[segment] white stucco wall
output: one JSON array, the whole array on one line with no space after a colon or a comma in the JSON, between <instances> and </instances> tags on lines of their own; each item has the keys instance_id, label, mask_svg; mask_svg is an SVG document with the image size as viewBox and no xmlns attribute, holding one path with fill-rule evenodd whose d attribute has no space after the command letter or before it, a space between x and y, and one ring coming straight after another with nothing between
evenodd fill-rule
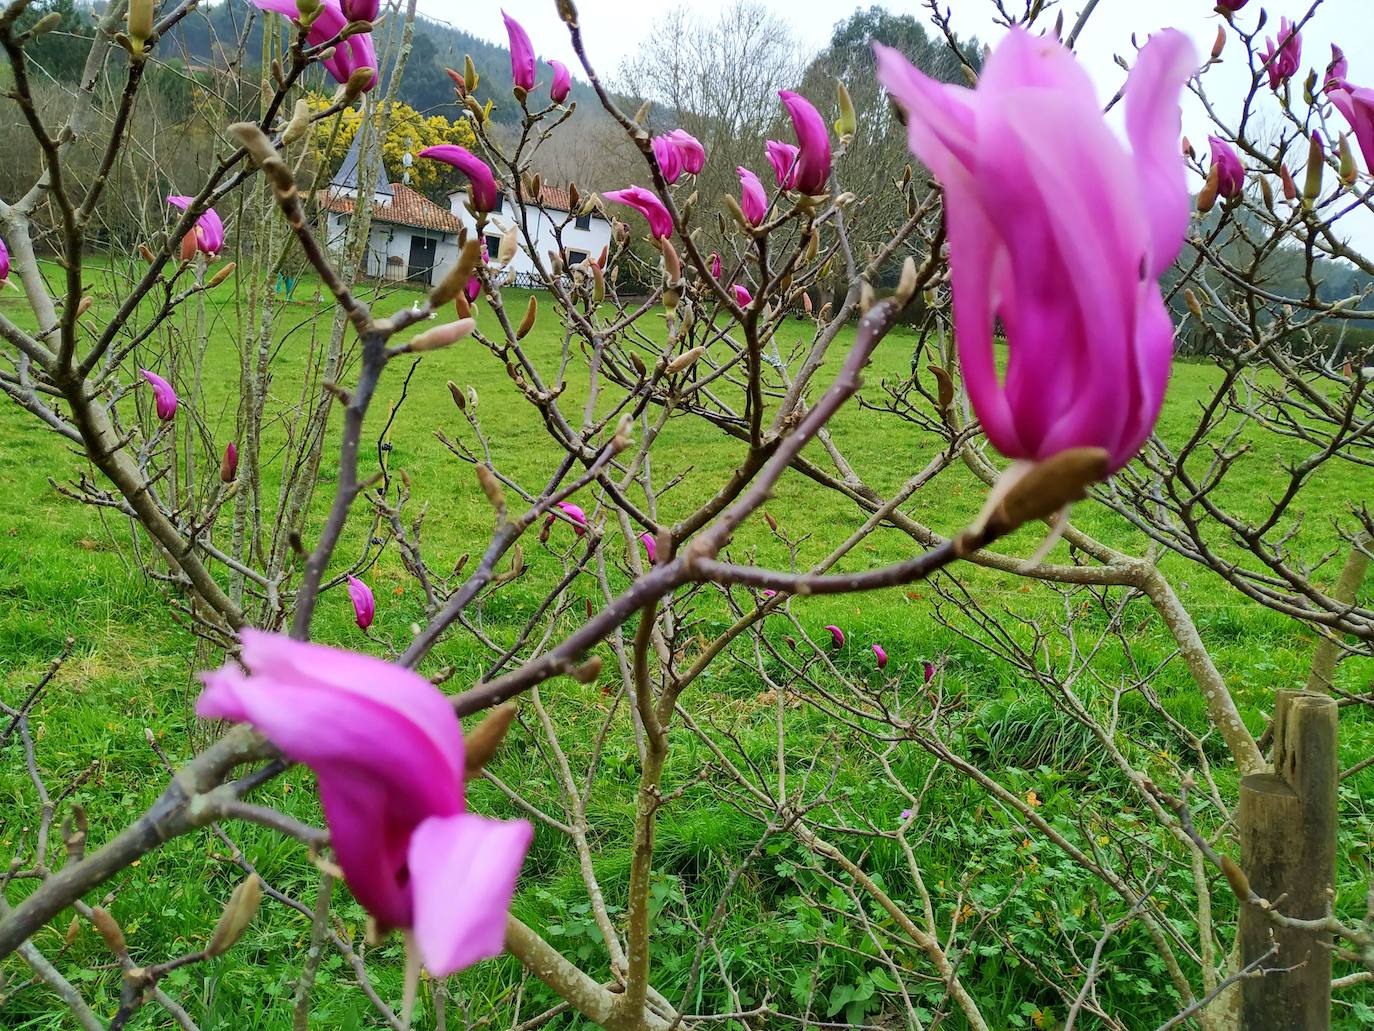
<instances>
[{"instance_id":1,"label":"white stucco wall","mask_svg":"<svg viewBox=\"0 0 1374 1031\"><path fill-rule=\"evenodd\" d=\"M597 256L610 242L610 224L598 214L592 214L587 220L587 229L578 229L576 219L570 219L569 214L561 210L527 207L526 216L531 237L535 240L536 252L547 262L547 252L557 248L556 230L561 225L563 247L572 264L581 260L581 255ZM497 238L516 221L517 209L503 196L501 207L489 215L486 236ZM459 191L449 195L450 208L471 232L475 230L475 221L466 206L467 191ZM535 263L523 245L523 233L520 247L511 265L517 273L535 275Z\"/></svg>"},{"instance_id":2,"label":"white stucco wall","mask_svg":"<svg viewBox=\"0 0 1374 1031\"><path fill-rule=\"evenodd\" d=\"M404 279L407 275L412 236L437 240L435 259L435 270L431 278L431 285L439 281L446 267L456 263L459 250L455 235L373 220L370 228L369 243L364 265L365 275L376 278ZM348 221L351 216L330 212L327 239L330 247L337 252L343 246ZM399 269L391 269L391 277L387 276L387 260L393 256L399 257L403 263Z\"/></svg>"}]
</instances>

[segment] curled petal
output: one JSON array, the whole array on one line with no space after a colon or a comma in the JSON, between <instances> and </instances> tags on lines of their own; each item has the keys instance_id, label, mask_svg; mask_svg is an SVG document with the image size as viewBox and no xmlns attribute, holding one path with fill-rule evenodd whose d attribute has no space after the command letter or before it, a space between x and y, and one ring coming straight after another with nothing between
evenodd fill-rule
<instances>
[{"instance_id":1,"label":"curled petal","mask_svg":"<svg viewBox=\"0 0 1374 1031\"><path fill-rule=\"evenodd\" d=\"M587 526L587 518L583 509L574 503L563 501L557 503L557 507L563 512L574 525L576 535L580 537L585 534Z\"/></svg>"},{"instance_id":2,"label":"curled petal","mask_svg":"<svg viewBox=\"0 0 1374 1031\"><path fill-rule=\"evenodd\" d=\"M683 165L681 155L678 149L667 136L657 136L651 142L651 147L665 180L670 184L676 183L683 173Z\"/></svg>"},{"instance_id":3,"label":"curled petal","mask_svg":"<svg viewBox=\"0 0 1374 1031\"><path fill-rule=\"evenodd\" d=\"M494 176L486 163L465 148L451 143L426 148L420 152L419 157L437 160L450 165L464 174L470 182L473 205L478 211L487 212L495 209L498 191Z\"/></svg>"},{"instance_id":4,"label":"curled petal","mask_svg":"<svg viewBox=\"0 0 1374 1031\"><path fill-rule=\"evenodd\" d=\"M646 531L639 536L639 540L643 546L649 561L652 565L656 560L656 542L653 534Z\"/></svg>"},{"instance_id":5,"label":"curled petal","mask_svg":"<svg viewBox=\"0 0 1374 1031\"><path fill-rule=\"evenodd\" d=\"M633 207L644 215L648 222L651 235L657 240L670 236L673 230L672 217L663 203L654 192L637 186L632 185L624 190L611 191L601 194L605 200Z\"/></svg>"},{"instance_id":6,"label":"curled petal","mask_svg":"<svg viewBox=\"0 0 1374 1031\"><path fill-rule=\"evenodd\" d=\"M413 885L415 937L425 965L435 976L445 976L502 952L508 914L517 876L533 836L533 827L525 820L500 821L466 813L423 820L415 829L409 841L408 866Z\"/></svg>"},{"instance_id":7,"label":"curled petal","mask_svg":"<svg viewBox=\"0 0 1374 1031\"><path fill-rule=\"evenodd\" d=\"M802 193L816 195L824 192L830 175L831 155L829 130L820 114L810 102L796 92L781 90L779 95L790 116L797 139L798 152L793 187Z\"/></svg>"},{"instance_id":8,"label":"curled petal","mask_svg":"<svg viewBox=\"0 0 1374 1031\"><path fill-rule=\"evenodd\" d=\"M757 226L763 221L768 207L767 195L757 175L747 168L740 165L737 170L741 185L741 210L751 225Z\"/></svg>"},{"instance_id":9,"label":"curled petal","mask_svg":"<svg viewBox=\"0 0 1374 1031\"><path fill-rule=\"evenodd\" d=\"M799 151L794 145L774 140L767 140L765 144L766 156L774 171L777 185L785 189L792 189L795 183L796 163Z\"/></svg>"}]
</instances>

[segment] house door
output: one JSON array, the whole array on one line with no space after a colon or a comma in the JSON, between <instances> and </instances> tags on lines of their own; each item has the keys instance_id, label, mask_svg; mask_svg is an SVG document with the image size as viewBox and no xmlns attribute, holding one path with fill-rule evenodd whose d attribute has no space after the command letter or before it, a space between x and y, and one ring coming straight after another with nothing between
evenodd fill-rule
<instances>
[{"instance_id":1,"label":"house door","mask_svg":"<svg viewBox=\"0 0 1374 1031\"><path fill-rule=\"evenodd\" d=\"M410 246L407 279L427 286L431 285L432 271L436 262L437 240L412 235Z\"/></svg>"}]
</instances>

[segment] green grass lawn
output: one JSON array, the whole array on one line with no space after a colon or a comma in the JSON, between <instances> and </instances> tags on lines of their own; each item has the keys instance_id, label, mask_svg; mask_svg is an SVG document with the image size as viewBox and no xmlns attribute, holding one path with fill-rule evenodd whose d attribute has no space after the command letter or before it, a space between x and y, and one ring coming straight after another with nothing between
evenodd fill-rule
<instances>
[{"instance_id":1,"label":"green grass lawn","mask_svg":"<svg viewBox=\"0 0 1374 1031\"><path fill-rule=\"evenodd\" d=\"M167 605L163 586L136 572L126 520L63 498L49 481L72 482L85 463L17 406L1 405L0 422L0 692L13 704L72 636L74 653L32 714L40 765L54 792L94 763L94 775L76 792L99 844L153 799L166 781L144 729L177 761L207 739L190 712L204 653ZM836 662L857 674L870 663L867 642L882 641L899 676L917 685L923 659L937 658L977 715L977 752L1010 785L1043 798L1046 815L1075 834L1148 833L1149 816L1123 811L1093 742L997 661L932 618L931 590L922 588L793 602L792 609L809 632L839 622L853 644ZM535 491L562 457L497 360L471 341L424 357L385 436L390 467L410 474L428 562L441 571L487 542L493 517L470 469L437 444L435 431L472 439L444 384L472 384L496 466ZM864 939L801 849L779 839L736 899L719 938L732 978L759 998L768 989L785 1009L814 976L821 1011L877 1019L887 987ZM1009 819L964 782L945 774L918 853L938 904L996 906L1018 885L1000 921L1025 956L1049 956L1089 917L1099 889L1044 843L1027 850ZM664 812L659 834L655 984L675 1001L686 988L696 921L711 913L719 887L759 835L758 825L703 790L689 790ZM208 832L175 841L108 885L136 960L154 962L202 945L239 874L224 843ZM1172 557L1163 562L1254 731L1262 728L1276 688L1301 686L1315 637L1290 621L1256 606L1203 570ZM246 938L224 958L175 972L165 985L207 1029L289 1029L290 999L309 920L281 906L266 905ZM515 910L599 977L605 966L570 848L540 827ZM744 456L743 446L700 419L671 419L653 453L655 483L683 480L660 501L659 520L669 523L714 491ZM342 589L323 597L316 622L318 640L378 653L404 644L424 602L393 548L366 574L379 602L370 641L356 629ZM932 445L908 425L849 405L834 422L835 439L867 483L887 492L930 459ZM962 975L995 1027L1045 1026L1057 1002L996 939L982 938ZM637 773L624 721L608 744L593 815L600 876L610 899L619 899L628 870L628 825ZM208 299L209 346L200 414L218 446L233 438L242 310L231 279ZM791 474L767 506L805 563L826 554L864 520L846 500ZM727 657L684 701L694 714L732 719L743 746L770 762L773 714L748 666ZM271 414L295 403L310 334L326 335L331 312L313 301L317 284L306 279L279 315ZM1178 1009L1137 939L1115 939L1102 996L1152 1028ZM556 555L527 541L528 574L472 611L496 641L511 640L563 570ZM109 955L88 929L64 947L65 917L36 939L107 1017L116 1007L119 978ZM226 828L270 884L311 904L317 878L299 846L253 826ZM0 861L32 849L36 806L16 743L0 754ZM1049 587L964 566L956 575L989 608L1047 620L1063 609L1062 595ZM1335 538L1324 515L1369 495L1372 479L1333 469L1309 488L1300 551L1318 556ZM940 532L955 532L977 513L986 490L961 470L948 472L905 509ZM574 756L586 756L607 702L599 687L558 680L543 692ZM381 1027L338 956L328 954L315 992L315 1027ZM841 748L837 807L894 825L904 804L877 780L869 759ZM1361 908L1357 879L1374 839L1367 803L1374 772L1343 784L1342 883ZM73 1027L43 987L23 987L27 970L8 959L0 1028ZM516 961L503 957L452 980L451 994L476 1017L508 1005L522 974ZM557 787L531 736L519 730L493 768L542 803L557 806ZM1180 440L1219 374L1208 365L1177 365L1160 432ZM1225 496L1243 510L1282 482L1279 447L1261 443ZM1156 685L1174 716L1204 732L1204 706L1180 662L1169 663ZM454 667L456 689L478 677L490 654L462 631L439 646L424 668ZM380 433L399 398L408 363L392 364L366 425L363 474L375 468ZM315 819L310 775L295 770L263 788L260 801ZM1079 505L1075 522L1121 549L1142 553L1145 539L1100 506ZM908 376L914 337L900 329L883 342L868 378L871 400L881 379ZM769 566L787 563L787 548L757 519L737 533L731 552ZM1136 606L1135 660L1145 669L1172 657L1173 644L1144 605ZM844 568L876 566L910 555L911 540L884 528L851 553ZM544 369L556 370L562 334L545 297L525 348ZM797 757L831 747L836 729L802 710L788 732ZM688 783L709 756L685 732L675 734L668 786ZM400 999L400 942L393 937L369 965L384 998ZM1347 765L1367 753L1374 735L1361 709L1343 709L1343 758ZM864 864L904 892L901 856L885 843L871 847ZM719 595L703 594L696 614L705 637L732 620ZM105 267L90 322L115 301L126 269ZM1359 1027L1372 996L1344 993L1338 1026ZM415 291L392 287L368 295L383 314L413 303ZM363 519L354 518L335 562L340 569L362 551ZM349 935L361 935L364 913L341 891L336 908ZM286 442L270 423L266 481L275 484ZM497 815L514 812L493 787L476 785L476 806ZM586 387L574 356L564 410L579 414ZM913 786L925 777L930 760L913 748L898 767ZM318 509L332 494L337 447L326 446ZM0 312L28 325L16 291L0 292ZM526 1015L553 998L533 980L525 985ZM805 324L789 322L777 341L783 352L804 339ZM615 583L628 583L623 541L611 544ZM1104 681L1128 675L1124 656L1103 656ZM1004 548L1029 555L1038 531L1021 531ZM573 585L573 596L603 603L590 576ZM169 1027L166 1016L150 1005L135 1027ZM175 317L165 332L190 338L190 314ZM701 1012L723 1003L709 979ZM154 370L161 356L153 344L136 357ZM584 609L579 601L560 622L570 630ZM525 295L507 290L509 309L523 312ZM556 529L548 548L569 548Z\"/></svg>"}]
</instances>

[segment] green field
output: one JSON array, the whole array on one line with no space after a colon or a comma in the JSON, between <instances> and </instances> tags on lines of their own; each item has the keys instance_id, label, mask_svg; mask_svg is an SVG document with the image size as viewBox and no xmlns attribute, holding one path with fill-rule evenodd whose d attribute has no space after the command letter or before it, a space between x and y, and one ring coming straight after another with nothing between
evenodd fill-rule
<instances>
[{"instance_id":1,"label":"green field","mask_svg":"<svg viewBox=\"0 0 1374 1031\"><path fill-rule=\"evenodd\" d=\"M40 766L54 792L94 764L93 776L76 791L99 844L154 798L166 780L144 728L176 762L189 756L209 732L193 718L197 643L167 603L164 586L137 573L126 520L62 497L49 481L73 482L85 462L16 405L1 405L0 426L0 693L13 705L73 636L73 654L32 714ZM871 665L868 642L881 641L906 683L919 685L922 659L940 660L947 686L964 693L979 729L967 743L1016 792L1036 791L1046 817L1072 834L1147 833L1149 815L1126 811L1090 737L978 646L932 619L932 590L921 588L790 603L809 633L838 622L852 640L836 664L858 676ZM1043 841L1026 849L1014 821L964 781L944 772L916 852L939 907L1002 905L997 923L1016 951L987 934L964 959L963 979L995 1027L1052 1026L1058 999L1027 973L1024 962L1060 954L1065 934L1100 931L1098 886ZM429 564L441 570L487 543L493 516L470 468L438 445L434 431L472 438L444 383L473 384L496 466L535 492L561 456L499 362L470 340L422 359L387 435L389 468L409 473ZM732 978L755 1004L768 991L783 1008L815 986L817 1018L884 1020L885 974L835 891L794 843L778 838L735 898L718 940ZM658 835L655 985L674 1001L682 997L696 939L690 927L708 916L732 867L758 840L759 826L704 788L691 788L663 812ZM226 843L207 832L174 841L108 885L136 960L154 962L203 944L240 872ZM1163 562L1253 730L1262 730L1276 688L1301 684L1316 636L1176 557ZM286 1029L309 919L280 905L266 905L247 937L224 958L173 973L164 986L208 1029ZM570 848L540 827L516 900L515 912L600 978L606 966ZM684 478L659 504L666 524L714 491L745 454L743 446L700 419L673 418L653 451L655 483ZM377 622L365 639L341 588L321 599L316 639L379 654L402 645L423 613L423 597L390 548L366 576L377 597ZM863 478L888 492L928 461L933 445L909 425L850 405L834 423L835 439ZM624 889L637 769L624 719L607 747L592 815L601 881L613 903ZM743 746L766 762L775 743L772 707L746 662L727 657L683 699L692 713L732 722ZM893 826L904 804L818 715L797 711L787 741L798 757L838 747L835 809ZM790 474L767 507L805 563L826 554L865 518L846 499ZM203 419L220 446L234 436L240 318L231 280L210 297ZM1107 1009L1139 1015L1139 1028L1155 1027L1180 1008L1137 936L1113 938L1100 994ZM511 641L559 576L572 539L558 526L547 547L526 541L527 574L472 610L494 641ZM119 970L89 928L64 947L65 915L36 940L107 1018L118 1004ZM1374 845L1374 768L1343 783L1342 905L1363 912L1359 877ZM252 825L225 828L270 885L311 905L317 879L300 846ZM16 742L0 753L0 862L32 851L37 805ZM507 956L451 979L451 1005L505 1028L522 970ZM955 575L990 610L1052 620L1065 603L1055 588L964 566ZM328 332L307 280L280 314L273 402L293 404L311 322ZM1374 479L1334 470L1310 486L1303 508L1311 514L1294 546L1320 556L1335 538L1326 516L1370 495ZM5 961L0 1026L14 1031L75 1026L15 957ZM951 534L977 514L985 489L963 470L951 470L904 507L922 523ZM608 700L599 688L563 679L542 692L575 760L587 754ZM328 954L315 993L315 1027L381 1027L339 956ZM493 769L537 801L557 806L557 788L531 728L518 728ZM1219 374L1209 365L1177 365L1160 431L1167 440L1183 436ZM1243 511L1283 481L1276 445L1259 443L1225 496ZM461 628L435 650L424 671L455 667L447 686L460 689L480 675L491 653ZM1173 660L1155 683L1172 715L1202 734L1206 712L1184 666ZM1143 669L1171 659L1174 645L1146 604L1134 603L1133 655ZM914 336L900 329L881 344L864 395L878 402L880 380L909 375ZM1144 553L1144 538L1106 510L1088 503L1075 510L1075 523L1125 551ZM315 820L310 774L296 769L268 785L257 800ZM379 439L409 363L392 363L367 423L363 475L376 467ZM738 533L731 554L769 566L788 563L787 547L756 519ZM911 555L912 541L883 528L847 557L844 569L876 566ZM901 855L888 843L848 846L899 897L906 890ZM562 333L546 301L525 347L544 368L556 370ZM709 756L697 741L675 732L666 788L690 783ZM1343 766L1369 753L1374 724L1359 706L1342 711ZM400 999L401 943L393 937L368 964L381 995ZM733 619L718 593L699 597L696 630L708 638ZM1362 989L1338 995L1337 1026L1364 1026L1374 995ZM582 597L603 604L594 578L576 581L561 627L582 619ZM903 779L920 785L932 761L915 747L897 759ZM340 569L361 552L364 519L355 518L335 560ZM615 584L630 579L614 520L606 523ZM475 786L476 807L499 816L514 810L492 786ZM713 976L690 1002L696 1013L727 1005ZM349 935L361 936L364 913L341 892L337 910ZM526 1017L557 1001L533 979L523 984ZM94 323L118 293L119 275L108 276L87 319ZM412 304L415 292L394 287L375 300L382 313ZM332 493L336 447L326 446L318 510ZM1098 671L1106 682L1129 674L1124 656L1105 653ZM17 291L1 292L0 312L31 325ZM575 353L564 410L580 414L579 357ZM1040 531L1023 530L1003 547L1029 555ZM283 443L277 434L263 453L274 486ZM778 341L783 352L803 339L806 323L788 323ZM149 1005L132 1026L171 1027L164 1013ZM1131 747L1149 754L1154 730L1136 724ZM191 316L176 316L166 332L190 335ZM507 290L509 309L523 312L526 295ZM791 629L781 616L766 631L778 640ZM155 345L137 357L156 370ZM1171 776L1168 756L1158 760L1162 783ZM1219 888L1218 921L1230 918ZM1321 572L1333 581L1340 558Z\"/></svg>"}]
</instances>

